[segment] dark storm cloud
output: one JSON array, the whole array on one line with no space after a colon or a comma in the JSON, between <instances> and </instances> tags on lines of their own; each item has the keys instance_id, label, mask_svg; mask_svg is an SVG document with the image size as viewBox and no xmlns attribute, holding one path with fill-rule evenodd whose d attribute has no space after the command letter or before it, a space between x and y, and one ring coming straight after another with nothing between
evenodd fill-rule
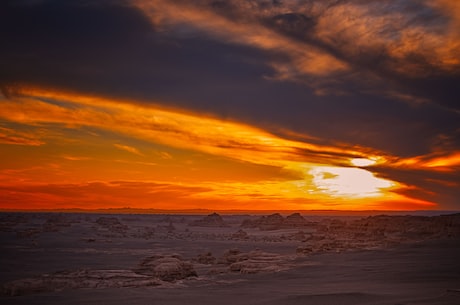
<instances>
[{"instance_id":1,"label":"dark storm cloud","mask_svg":"<svg viewBox=\"0 0 460 305\"><path fill-rule=\"evenodd\" d=\"M30 5L2 4L0 20L1 34L4 46L0 51L0 80L3 84L28 83L52 87L90 91L95 93L152 99L152 98L172 100L178 103L192 100L192 105L188 104L178 106L201 107L205 110L220 96L217 92L234 92L253 79L259 81L270 69L259 63L264 54L253 49L231 46L200 37L184 35L178 38L156 31L154 27L139 10L119 2L108 1L91 4L80 1L51 2L46 1ZM221 113L226 113L225 106ZM226 104L229 100L220 102Z\"/></svg>"},{"instance_id":2,"label":"dark storm cloud","mask_svg":"<svg viewBox=\"0 0 460 305\"><path fill-rule=\"evenodd\" d=\"M427 200L433 202L442 202L445 209L458 209L458 190L460 187L460 176L458 167L451 171L443 171L419 170L399 168L375 168L374 170L382 177L390 177L408 186L399 191L399 192L412 198L417 198L421 200Z\"/></svg>"},{"instance_id":3,"label":"dark storm cloud","mask_svg":"<svg viewBox=\"0 0 460 305\"><path fill-rule=\"evenodd\" d=\"M138 98L247 122L278 133L285 129L315 136L322 139L357 144L404 156L426 154L436 148L436 139L449 136L452 150L460 148L460 140L455 132L458 128L458 108L456 88L459 82L455 54L450 45L455 37L448 14L438 7L430 7L421 2L403 1L197 1L73 1L1 2L0 28L3 44L0 53L0 83L5 84L24 83L121 97ZM443 38L446 48L439 47ZM445 56L443 61L434 56Z\"/></svg>"},{"instance_id":4,"label":"dark storm cloud","mask_svg":"<svg viewBox=\"0 0 460 305\"><path fill-rule=\"evenodd\" d=\"M417 98L423 98L458 111L460 106L456 95L452 93L460 81L460 65L458 47L459 33L455 28L459 25L458 13L446 13L454 5L452 1L417 2L392 0L386 1L305 1L301 2L291 1L205 1L199 1L203 7L209 6L218 14L241 22L258 23L305 44L314 46L348 64L352 70L347 73L332 76L334 80L340 82L339 86L330 86L330 82L313 80L310 74L301 71L291 72L290 78L303 79L307 84L317 83L333 92L350 92L349 84L345 85L347 80L361 83L355 89L363 91L373 86L403 92ZM363 81L362 78L371 78L375 81Z\"/></svg>"}]
</instances>

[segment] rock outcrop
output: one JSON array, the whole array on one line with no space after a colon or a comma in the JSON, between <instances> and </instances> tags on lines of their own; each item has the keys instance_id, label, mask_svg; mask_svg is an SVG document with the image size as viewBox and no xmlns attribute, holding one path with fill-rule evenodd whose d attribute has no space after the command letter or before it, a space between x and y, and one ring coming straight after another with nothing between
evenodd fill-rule
<instances>
[{"instance_id":1,"label":"rock outcrop","mask_svg":"<svg viewBox=\"0 0 460 305\"><path fill-rule=\"evenodd\" d=\"M245 240L249 239L249 237L248 233L241 229L231 235L231 239L238 240Z\"/></svg>"},{"instance_id":2,"label":"rock outcrop","mask_svg":"<svg viewBox=\"0 0 460 305\"><path fill-rule=\"evenodd\" d=\"M305 225L306 223L306 219L298 213L294 213L292 214L287 216L285 220L284 221L284 225L290 227L301 227Z\"/></svg>"},{"instance_id":3,"label":"rock outcrop","mask_svg":"<svg viewBox=\"0 0 460 305\"><path fill-rule=\"evenodd\" d=\"M265 252L257 250L256 251L252 251L246 254L242 255L240 259L229 266L230 272L237 272L245 274L249 274L265 272L275 272L283 270L287 268L286 263L286 257L278 254Z\"/></svg>"},{"instance_id":4,"label":"rock outcrop","mask_svg":"<svg viewBox=\"0 0 460 305\"><path fill-rule=\"evenodd\" d=\"M348 222L337 219L325 219L318 223L315 232L311 234L297 250L297 254L306 254L314 252L338 252L362 249L371 249L389 247L402 243L416 242L425 240L443 238L460 238L460 214L452 214L450 215L434 216L430 217L426 216L392 216L382 215L366 217Z\"/></svg>"},{"instance_id":5,"label":"rock outcrop","mask_svg":"<svg viewBox=\"0 0 460 305\"><path fill-rule=\"evenodd\" d=\"M172 282L190 277L195 277L198 275L190 262L182 260L180 256L172 254L174 255L155 255L144 259L134 271L138 274L151 276L159 279L163 281Z\"/></svg>"},{"instance_id":6,"label":"rock outcrop","mask_svg":"<svg viewBox=\"0 0 460 305\"><path fill-rule=\"evenodd\" d=\"M89 270L85 269L70 271L62 271L13 281L6 283L3 287L3 295L14 296L46 292L57 291L67 289L92 288L111 288L134 287L157 286L175 282L190 277L197 276L192 264L181 259L179 255L157 255L144 259L135 270Z\"/></svg>"},{"instance_id":7,"label":"rock outcrop","mask_svg":"<svg viewBox=\"0 0 460 305\"><path fill-rule=\"evenodd\" d=\"M200 264L211 265L215 263L216 262L216 258L213 256L211 252L207 252L205 253L199 254L194 261L195 261Z\"/></svg>"},{"instance_id":8,"label":"rock outcrop","mask_svg":"<svg viewBox=\"0 0 460 305\"><path fill-rule=\"evenodd\" d=\"M96 228L97 230L100 235L104 235L109 237L114 236L125 236L129 228L128 226L122 223L121 223L119 219L115 217L110 217L102 216L104 217L99 217L96 221L97 226Z\"/></svg>"},{"instance_id":9,"label":"rock outcrop","mask_svg":"<svg viewBox=\"0 0 460 305\"><path fill-rule=\"evenodd\" d=\"M43 225L43 232L58 232L67 227L71 227L71 221L68 219L63 215L59 214L54 214L56 215L51 215L45 222Z\"/></svg>"},{"instance_id":10,"label":"rock outcrop","mask_svg":"<svg viewBox=\"0 0 460 305\"><path fill-rule=\"evenodd\" d=\"M254 220L248 219L244 220L241 227L250 228L258 228L261 230L274 230L296 228L301 228L310 227L314 225L313 223L309 222L302 216L298 213L291 214L285 218L278 213L277 213L266 216L262 216L259 218Z\"/></svg>"},{"instance_id":11,"label":"rock outcrop","mask_svg":"<svg viewBox=\"0 0 460 305\"><path fill-rule=\"evenodd\" d=\"M287 269L291 267L290 265L291 257L274 253L270 253L259 250L256 250L248 252L242 252L238 249L228 249L218 261L219 264L228 266L228 271L233 272L237 272L247 274L252 273L271 272L275 272Z\"/></svg>"},{"instance_id":12,"label":"rock outcrop","mask_svg":"<svg viewBox=\"0 0 460 305\"><path fill-rule=\"evenodd\" d=\"M213 214L208 215L201 219L195 221L190 224L190 226L210 227L227 227L229 226L223 219L220 215L216 213L211 213Z\"/></svg>"},{"instance_id":13,"label":"rock outcrop","mask_svg":"<svg viewBox=\"0 0 460 305\"><path fill-rule=\"evenodd\" d=\"M66 289L93 288L109 288L132 287L155 286L161 285L161 281L152 277L135 273L129 270L88 270L69 271L63 271L50 274L46 274L36 277L17 280L7 283L3 287L3 294L10 296L17 296L36 293L58 291Z\"/></svg>"},{"instance_id":14,"label":"rock outcrop","mask_svg":"<svg viewBox=\"0 0 460 305\"><path fill-rule=\"evenodd\" d=\"M27 223L29 220L30 214L12 213L0 213L0 232L13 232L15 227L21 224Z\"/></svg>"}]
</instances>

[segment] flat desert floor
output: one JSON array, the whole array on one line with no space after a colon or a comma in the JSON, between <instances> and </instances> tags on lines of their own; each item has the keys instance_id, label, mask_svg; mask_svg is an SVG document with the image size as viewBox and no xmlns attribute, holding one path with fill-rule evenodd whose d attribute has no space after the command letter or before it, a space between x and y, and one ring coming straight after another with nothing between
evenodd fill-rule
<instances>
[{"instance_id":1,"label":"flat desert floor","mask_svg":"<svg viewBox=\"0 0 460 305\"><path fill-rule=\"evenodd\" d=\"M296 214L287 217L279 215L261 216L237 215L129 215L1 213L0 218L0 272L0 304L137 304L305 304L324 305L329 304L460 305L460 246L458 214L450 218L428 217L372 217L364 218L350 217L322 218Z\"/></svg>"}]
</instances>

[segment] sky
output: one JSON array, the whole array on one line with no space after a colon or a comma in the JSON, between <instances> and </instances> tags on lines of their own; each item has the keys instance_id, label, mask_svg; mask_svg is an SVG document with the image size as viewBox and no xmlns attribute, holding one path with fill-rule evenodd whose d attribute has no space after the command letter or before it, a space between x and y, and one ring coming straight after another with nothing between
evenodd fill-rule
<instances>
[{"instance_id":1,"label":"sky","mask_svg":"<svg viewBox=\"0 0 460 305\"><path fill-rule=\"evenodd\" d=\"M5 0L0 3L0 209L96 209L121 208L183 210L194 209L227 210L460 210L460 2L456 0L168 0Z\"/></svg>"}]
</instances>

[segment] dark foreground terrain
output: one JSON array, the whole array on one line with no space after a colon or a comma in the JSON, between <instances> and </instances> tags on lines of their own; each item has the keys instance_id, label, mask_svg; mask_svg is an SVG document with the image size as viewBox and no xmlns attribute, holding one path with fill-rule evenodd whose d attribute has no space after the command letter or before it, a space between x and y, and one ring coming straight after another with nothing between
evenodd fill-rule
<instances>
[{"instance_id":1,"label":"dark foreground terrain","mask_svg":"<svg viewBox=\"0 0 460 305\"><path fill-rule=\"evenodd\" d=\"M0 304L284 304L329 304L460 305L460 215L424 217L418 216L329 217L310 217L298 214L284 216L277 214L265 216L223 216L212 214L207 216L151 215L44 214L1 213L0 218Z\"/></svg>"}]
</instances>

